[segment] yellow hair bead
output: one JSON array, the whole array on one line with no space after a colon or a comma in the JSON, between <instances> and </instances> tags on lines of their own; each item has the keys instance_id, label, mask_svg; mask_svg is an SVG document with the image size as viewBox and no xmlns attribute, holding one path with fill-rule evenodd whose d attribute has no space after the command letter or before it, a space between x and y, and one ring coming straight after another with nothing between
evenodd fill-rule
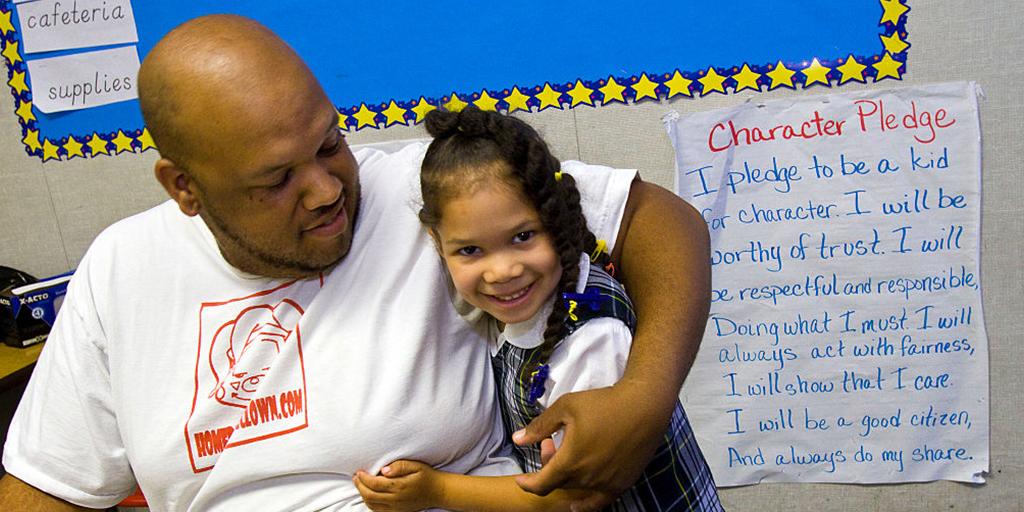
<instances>
[{"instance_id":1,"label":"yellow hair bead","mask_svg":"<svg viewBox=\"0 0 1024 512\"><path fill-rule=\"evenodd\" d=\"M562 174L564 174L560 171L556 171L554 174L554 175L556 182L560 182L562 178Z\"/></svg>"}]
</instances>

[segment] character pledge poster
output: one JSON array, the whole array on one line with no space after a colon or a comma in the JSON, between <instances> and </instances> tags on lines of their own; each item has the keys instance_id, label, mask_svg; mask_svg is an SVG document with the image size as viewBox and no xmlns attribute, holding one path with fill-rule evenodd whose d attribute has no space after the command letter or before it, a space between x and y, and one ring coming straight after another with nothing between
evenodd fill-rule
<instances>
[{"instance_id":1,"label":"character pledge poster","mask_svg":"<svg viewBox=\"0 0 1024 512\"><path fill-rule=\"evenodd\" d=\"M677 153L677 193L700 210L710 231L713 297L703 344L684 391L684 402L720 486L763 482L905 482L943 479L981 483L988 468L988 353L982 313L979 267L981 144L975 84L951 83L893 90L819 96L772 102L749 102L733 108L666 118L666 126Z\"/></svg>"}]
</instances>

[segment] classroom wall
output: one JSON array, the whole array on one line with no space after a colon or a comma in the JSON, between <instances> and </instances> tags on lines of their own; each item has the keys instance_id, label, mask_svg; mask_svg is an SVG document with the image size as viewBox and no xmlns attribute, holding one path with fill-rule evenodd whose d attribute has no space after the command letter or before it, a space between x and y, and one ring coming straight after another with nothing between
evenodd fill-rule
<instances>
[{"instance_id":1,"label":"classroom wall","mask_svg":"<svg viewBox=\"0 0 1024 512\"><path fill-rule=\"evenodd\" d=\"M1024 220L1021 154L1024 149L1024 67L1023 1L966 2L950 0L912 0L908 25L910 48L907 74L902 82L887 80L877 85L843 85L837 93L869 88L890 88L944 81L973 80L980 83L986 96L980 105L983 143L982 284L991 358L991 471L987 484L976 486L946 482L899 485L767 484L724 490L722 499L729 510L899 510L914 511L959 510L1024 511L1024 459L1022 452L1024 378L1019 370L1024 353L1017 329L1024 312L1024 273L1022 244ZM161 202L166 196L151 175L156 152L45 164L25 155L11 99L0 100L0 264L17 267L42 277L75 267L96 234L111 222ZM819 86L807 91L777 91L644 103L639 105L549 110L524 117L544 134L560 158L639 169L644 179L672 188L673 152L659 120L670 109L686 112L714 109L746 101L828 92ZM349 135L351 144L426 136L420 127L397 127L384 130L363 130Z\"/></svg>"}]
</instances>

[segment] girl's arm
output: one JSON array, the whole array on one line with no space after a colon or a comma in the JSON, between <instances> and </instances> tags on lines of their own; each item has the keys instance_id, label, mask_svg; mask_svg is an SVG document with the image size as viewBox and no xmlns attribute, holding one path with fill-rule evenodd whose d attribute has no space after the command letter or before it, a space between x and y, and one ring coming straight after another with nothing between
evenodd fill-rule
<instances>
[{"instance_id":1,"label":"girl's arm","mask_svg":"<svg viewBox=\"0 0 1024 512\"><path fill-rule=\"evenodd\" d=\"M523 491L515 482L514 477L492 477L472 476L443 472L417 461L399 460L381 469L382 476L373 476L363 472L357 473L354 478L356 486L368 507L375 512L402 512L436 508L469 512L500 512L569 511L571 502L586 498L593 493L585 491L556 491L543 497Z\"/></svg>"}]
</instances>

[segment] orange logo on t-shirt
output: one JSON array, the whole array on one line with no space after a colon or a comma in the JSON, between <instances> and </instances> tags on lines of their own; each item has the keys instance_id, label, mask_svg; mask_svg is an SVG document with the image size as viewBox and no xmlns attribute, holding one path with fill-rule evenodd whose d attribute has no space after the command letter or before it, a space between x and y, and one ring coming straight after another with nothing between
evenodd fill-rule
<instances>
[{"instance_id":1,"label":"orange logo on t-shirt","mask_svg":"<svg viewBox=\"0 0 1024 512\"><path fill-rule=\"evenodd\" d=\"M288 341L299 336L293 336L303 309L290 300L285 299L273 305L262 304L249 307L241 311L235 319L223 325L215 334L208 356L208 363L217 383L208 396L225 405L246 408L273 361Z\"/></svg>"},{"instance_id":2,"label":"orange logo on t-shirt","mask_svg":"<svg viewBox=\"0 0 1024 512\"><path fill-rule=\"evenodd\" d=\"M200 326L195 373L195 390L191 412L184 430L192 469L197 473L211 469L225 449L279 436L305 428L308 424L305 378L299 322L308 304L320 289L321 280L292 281L273 289L236 299L201 304L199 314Z\"/></svg>"}]
</instances>

